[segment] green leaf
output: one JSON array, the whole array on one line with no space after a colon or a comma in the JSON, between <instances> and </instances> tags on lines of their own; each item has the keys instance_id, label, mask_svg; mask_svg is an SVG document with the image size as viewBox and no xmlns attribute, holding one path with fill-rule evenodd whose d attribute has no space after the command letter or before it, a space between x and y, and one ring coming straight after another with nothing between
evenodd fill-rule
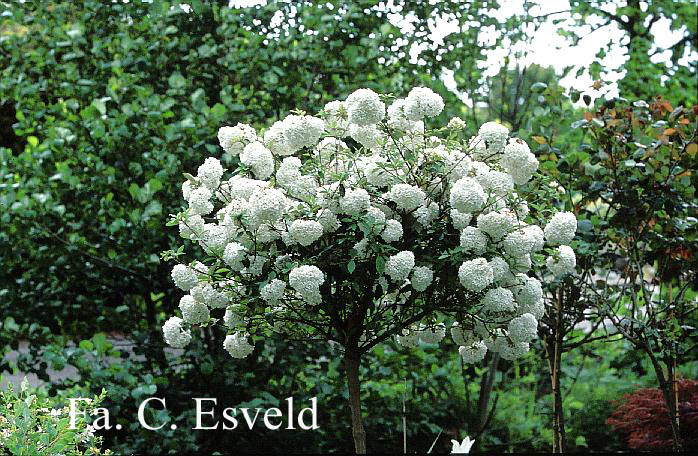
<instances>
[{"instance_id":1,"label":"green leaf","mask_svg":"<svg viewBox=\"0 0 698 456\"><path fill-rule=\"evenodd\" d=\"M385 265L386 261L384 256L378 256L376 259L375 263L376 267L376 271L380 274L383 274L385 270Z\"/></svg>"},{"instance_id":2,"label":"green leaf","mask_svg":"<svg viewBox=\"0 0 698 456\"><path fill-rule=\"evenodd\" d=\"M347 269L350 274L352 274L354 271L356 267L354 260L350 260L347 265Z\"/></svg>"}]
</instances>

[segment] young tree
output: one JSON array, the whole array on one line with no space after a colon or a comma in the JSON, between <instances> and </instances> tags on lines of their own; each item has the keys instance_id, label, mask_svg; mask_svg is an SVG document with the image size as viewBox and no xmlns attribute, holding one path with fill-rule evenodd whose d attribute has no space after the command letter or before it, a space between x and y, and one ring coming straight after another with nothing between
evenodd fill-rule
<instances>
[{"instance_id":1,"label":"young tree","mask_svg":"<svg viewBox=\"0 0 698 456\"><path fill-rule=\"evenodd\" d=\"M359 366L363 354L394 335L402 346L413 347L421 340L438 343L446 334L444 315L456 321L450 332L465 362L481 361L489 349L505 359L515 359L528 351L543 312L541 283L525 274L532 266L531 255L548 245L547 265L556 276L563 276L575 269L575 254L569 246L578 225L572 213L557 213L543 229L528 222L528 205L514 189L529 182L539 165L524 141L508 137L508 129L496 123L484 123L475 138L462 137L463 121L453 117L446 128L430 129L427 123L444 109L443 99L428 88L414 88L405 99L394 100L386 112L385 98L368 89L358 89L344 101L329 102L318 118L296 111L261 134L245 124L220 128L218 137L225 154L239 157L240 164L226 181L220 160L210 157L181 186L189 207L171 218L183 237L201 245L207 257L172 268L172 279L187 294L180 300L181 317L171 317L163 327L166 342L177 348L189 344L193 327L214 325L220 318L211 318L211 311L222 313L223 326L229 334L222 345L235 359L249 356L254 348L248 339L265 337L274 332L290 339L331 342L341 347L346 371L355 448L358 453L366 452L366 436L361 417ZM164 259L181 258L185 246L163 253Z\"/></svg>"},{"instance_id":2,"label":"young tree","mask_svg":"<svg viewBox=\"0 0 698 456\"><path fill-rule=\"evenodd\" d=\"M598 313L606 318L611 327L629 341L651 361L669 416L674 450L682 449L677 381L677 368L682 358L696 346L693 337L696 314L695 293L697 283L696 220L696 160L698 131L696 120L698 108L674 108L666 101L657 98L652 103L615 101L608 102L593 113L588 113L581 127L588 129L592 139L591 161L585 165L576 182L584 196L578 206L593 226L592 237L596 246L593 281Z\"/></svg>"}]
</instances>

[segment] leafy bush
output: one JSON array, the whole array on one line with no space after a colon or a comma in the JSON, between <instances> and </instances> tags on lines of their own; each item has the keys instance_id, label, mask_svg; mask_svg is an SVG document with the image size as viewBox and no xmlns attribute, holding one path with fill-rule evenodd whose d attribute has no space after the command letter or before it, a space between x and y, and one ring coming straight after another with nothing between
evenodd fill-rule
<instances>
[{"instance_id":1,"label":"leafy bush","mask_svg":"<svg viewBox=\"0 0 698 456\"><path fill-rule=\"evenodd\" d=\"M12 455L24 456L37 455L55 455L80 456L85 455L112 454L110 450L101 450L102 438L94 435L94 430L85 419L103 400L106 392L89 400L87 407L81 406L79 411L85 411L85 415L75 413L75 429L70 429L70 419L65 399L48 397L43 390L30 387L25 379L18 392L11 387L7 390L0 392L0 448Z\"/></svg>"},{"instance_id":2,"label":"leafy bush","mask_svg":"<svg viewBox=\"0 0 698 456\"><path fill-rule=\"evenodd\" d=\"M608 424L627 435L628 447L634 449L671 451L672 447L672 434L668 409L665 402L662 391L658 388L643 388L632 393L626 394L616 409L608 419ZM677 381L679 407L678 408L680 427L685 450L698 449L698 385L698 381L685 379Z\"/></svg>"}]
</instances>

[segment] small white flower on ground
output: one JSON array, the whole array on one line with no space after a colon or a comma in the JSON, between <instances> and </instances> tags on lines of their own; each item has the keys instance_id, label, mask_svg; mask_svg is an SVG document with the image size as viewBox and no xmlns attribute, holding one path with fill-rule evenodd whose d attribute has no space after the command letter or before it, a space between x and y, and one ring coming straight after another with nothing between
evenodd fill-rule
<instances>
[{"instance_id":1,"label":"small white flower on ground","mask_svg":"<svg viewBox=\"0 0 698 456\"><path fill-rule=\"evenodd\" d=\"M468 454L472 446L475 442L475 440L471 440L467 435L461 443L456 440L451 440L452 444L453 444L451 454Z\"/></svg>"}]
</instances>

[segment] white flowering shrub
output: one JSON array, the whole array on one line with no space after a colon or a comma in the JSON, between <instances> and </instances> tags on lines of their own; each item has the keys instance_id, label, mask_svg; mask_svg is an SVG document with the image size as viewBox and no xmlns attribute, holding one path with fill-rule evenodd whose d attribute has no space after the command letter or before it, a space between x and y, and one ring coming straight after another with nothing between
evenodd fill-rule
<instances>
[{"instance_id":1,"label":"white flowering shrub","mask_svg":"<svg viewBox=\"0 0 698 456\"><path fill-rule=\"evenodd\" d=\"M357 356L393 335L402 346L442 342L451 323L450 334L465 362L481 361L489 349L510 360L525 355L537 332L538 319L543 315L543 294L539 280L527 275L536 256L557 278L574 272L575 252L569 247L577 228L573 213L556 213L544 227L536 226L518 187L526 186L539 166L525 141L510 137L507 128L494 122L485 123L474 138L463 138L464 122L454 117L444 128L428 128L429 121L445 108L440 96L427 88L414 88L405 99L390 99L365 88L355 91L344 101L333 101L314 117L299 110L260 132L245 124L222 127L217 135L227 163L240 162L227 171L216 157L206 157L194 176L187 174L181 190L188 207L171 219L183 238L200 245L205 255L191 262L182 261L184 250L166 252L165 258L178 260L172 271L173 283L185 293L180 302L181 316L172 316L163 327L164 339L173 347L185 347L196 335L195 326L220 324L228 334L222 347L237 359L250 355L256 342L272 332L294 339L335 341Z\"/></svg>"}]
</instances>

